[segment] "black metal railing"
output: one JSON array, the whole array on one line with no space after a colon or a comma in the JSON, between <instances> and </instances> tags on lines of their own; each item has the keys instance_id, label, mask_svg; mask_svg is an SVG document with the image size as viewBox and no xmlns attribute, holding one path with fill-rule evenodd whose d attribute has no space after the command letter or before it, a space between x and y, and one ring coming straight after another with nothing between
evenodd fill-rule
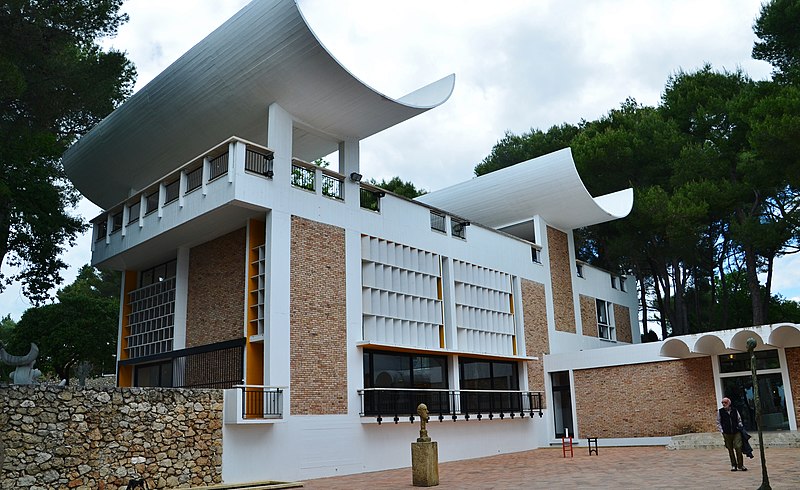
<instances>
[{"instance_id":1,"label":"black metal railing","mask_svg":"<svg viewBox=\"0 0 800 490\"><path fill-rule=\"evenodd\" d=\"M97 232L95 240L98 241L106 239L108 228L108 224L107 219L103 215L103 221L97 222L96 225Z\"/></svg>"},{"instance_id":2,"label":"black metal railing","mask_svg":"<svg viewBox=\"0 0 800 490\"><path fill-rule=\"evenodd\" d=\"M225 174L227 174L228 170L228 161L229 155L227 152L217 157L212 159L209 164L210 168L209 181L213 180Z\"/></svg>"},{"instance_id":3,"label":"black metal railing","mask_svg":"<svg viewBox=\"0 0 800 490\"><path fill-rule=\"evenodd\" d=\"M112 233L118 231L122 228L123 222L123 211L121 210L116 213L112 215Z\"/></svg>"},{"instance_id":4,"label":"black metal railing","mask_svg":"<svg viewBox=\"0 0 800 490\"><path fill-rule=\"evenodd\" d=\"M180 181L181 180L177 179L169 183L165 184L165 205L174 201L178 199L179 195Z\"/></svg>"},{"instance_id":5,"label":"black metal railing","mask_svg":"<svg viewBox=\"0 0 800 490\"><path fill-rule=\"evenodd\" d=\"M421 403L426 403L431 419L442 421L446 418L456 420L460 417L465 420L476 419L512 418L538 415L543 417L542 392L493 390L408 389L386 388L368 388L359 391L361 402L361 416L375 416L379 424L388 418L395 423L406 419L413 422L417 414L417 406Z\"/></svg>"},{"instance_id":6,"label":"black metal railing","mask_svg":"<svg viewBox=\"0 0 800 490\"><path fill-rule=\"evenodd\" d=\"M291 185L300 188L312 191L316 190L315 175L315 169L296 163L292 163L291 180Z\"/></svg>"},{"instance_id":7,"label":"black metal railing","mask_svg":"<svg viewBox=\"0 0 800 490\"><path fill-rule=\"evenodd\" d=\"M250 386L244 385L238 387L242 393L242 415L243 419L281 418L282 414L282 398L283 392L282 388L262 386Z\"/></svg>"},{"instance_id":8,"label":"black metal railing","mask_svg":"<svg viewBox=\"0 0 800 490\"><path fill-rule=\"evenodd\" d=\"M273 177L273 161L274 157L273 154L265 154L248 149L245 152L245 170L249 172L255 173L269 178Z\"/></svg>"},{"instance_id":9,"label":"black metal railing","mask_svg":"<svg viewBox=\"0 0 800 490\"><path fill-rule=\"evenodd\" d=\"M203 166L196 168L193 170L186 173L186 194L202 186L202 180Z\"/></svg>"},{"instance_id":10,"label":"black metal railing","mask_svg":"<svg viewBox=\"0 0 800 490\"><path fill-rule=\"evenodd\" d=\"M322 175L322 195L339 200L344 200L343 185L344 178L324 173Z\"/></svg>"},{"instance_id":11,"label":"black metal railing","mask_svg":"<svg viewBox=\"0 0 800 490\"><path fill-rule=\"evenodd\" d=\"M244 376L244 350L246 339L242 338L227 341L130 359L119 361L120 365L140 366L167 363L172 363L172 373L171 380L165 381L163 385L176 388L210 388L225 389L234 387L242 384Z\"/></svg>"},{"instance_id":12,"label":"black metal railing","mask_svg":"<svg viewBox=\"0 0 800 490\"><path fill-rule=\"evenodd\" d=\"M361 208L377 212L380 212L380 199L385 196L385 192L377 190L373 190L362 186L360 189L360 206Z\"/></svg>"},{"instance_id":13,"label":"black metal railing","mask_svg":"<svg viewBox=\"0 0 800 490\"><path fill-rule=\"evenodd\" d=\"M146 195L145 202L145 215L149 214L157 210L159 201L159 192L160 191L156 190Z\"/></svg>"},{"instance_id":14,"label":"black metal railing","mask_svg":"<svg viewBox=\"0 0 800 490\"><path fill-rule=\"evenodd\" d=\"M139 201L128 206L129 215L128 216L128 224L130 224L138 221L140 217L140 209L141 205Z\"/></svg>"}]
</instances>

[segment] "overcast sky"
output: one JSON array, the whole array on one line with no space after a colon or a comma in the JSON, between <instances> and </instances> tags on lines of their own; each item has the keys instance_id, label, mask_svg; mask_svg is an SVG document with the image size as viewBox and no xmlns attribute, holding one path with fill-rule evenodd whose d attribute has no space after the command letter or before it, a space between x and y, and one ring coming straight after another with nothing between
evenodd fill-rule
<instances>
[{"instance_id":1,"label":"overcast sky","mask_svg":"<svg viewBox=\"0 0 800 490\"><path fill-rule=\"evenodd\" d=\"M679 70L692 71L709 61L715 68L733 70L740 67L754 79L768 78L770 67L749 57L755 37L751 28L760 8L760 0L665 0L661 1L619 0L439 1L299 0L300 9L322 42L349 71L375 89L395 99L451 73L457 74L453 96L442 106L361 142L361 168L365 178L383 179L397 175L430 191L471 178L475 167L507 130L517 133L556 124L597 119L629 97L648 105L657 105L667 77ZM107 45L126 52L138 69L137 90L248 2L244 0L127 0L123 7L131 19ZM777 265L773 290L800 301L800 257ZM72 267L65 275L67 283L74 279L77 267L90 261L90 239L85 235L65 257ZM14 286L0 296L0 311L17 319L29 305ZM89 220L101 211L86 201L78 211Z\"/></svg>"}]
</instances>

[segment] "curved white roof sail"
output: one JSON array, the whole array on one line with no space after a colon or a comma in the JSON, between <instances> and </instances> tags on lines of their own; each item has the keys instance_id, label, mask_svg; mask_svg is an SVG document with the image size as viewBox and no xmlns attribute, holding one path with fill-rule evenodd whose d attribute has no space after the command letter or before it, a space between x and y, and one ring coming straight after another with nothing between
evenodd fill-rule
<instances>
[{"instance_id":1,"label":"curved white roof sail","mask_svg":"<svg viewBox=\"0 0 800 490\"><path fill-rule=\"evenodd\" d=\"M68 176L83 194L101 207L107 208L125 199L131 190L142 188L216 144L233 135L256 142L265 143L267 131L267 107L278 102L298 123L292 156L310 161L336 150L339 141L349 138L363 139L439 105L448 99L454 87L454 74L397 100L386 96L363 83L342 66L322 45L307 24L294 0L255 0L192 48L83 137L65 153L63 161Z\"/></svg>"},{"instance_id":2,"label":"curved white roof sail","mask_svg":"<svg viewBox=\"0 0 800 490\"><path fill-rule=\"evenodd\" d=\"M528 220L538 215L553 226L565 230L573 229L622 218L630 213L633 203L633 192L631 188L594 198L588 192L578 174L570 148L561 150L499 170L450 187L421 196L416 200L494 228L501 228Z\"/></svg>"}]
</instances>

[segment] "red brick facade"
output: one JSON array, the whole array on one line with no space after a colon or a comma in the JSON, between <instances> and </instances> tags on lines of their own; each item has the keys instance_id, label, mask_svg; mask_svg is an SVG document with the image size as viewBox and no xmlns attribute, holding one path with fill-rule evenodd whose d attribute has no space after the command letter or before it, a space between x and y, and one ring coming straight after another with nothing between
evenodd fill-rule
<instances>
[{"instance_id":1,"label":"red brick facade","mask_svg":"<svg viewBox=\"0 0 800 490\"><path fill-rule=\"evenodd\" d=\"M523 311L525 328L525 343L527 356L539 357L539 360L528 362L528 374L529 390L544 392L545 387L544 380L543 361L544 355L549 353L549 340L546 310L545 288L543 284L523 279L521 282Z\"/></svg>"},{"instance_id":2,"label":"red brick facade","mask_svg":"<svg viewBox=\"0 0 800 490\"><path fill-rule=\"evenodd\" d=\"M599 368L574 371L574 387L579 436L607 438L658 437L694 432L712 432L716 430L714 412L717 406L715 396L711 357L689 359Z\"/></svg>"},{"instance_id":3,"label":"red brick facade","mask_svg":"<svg viewBox=\"0 0 800 490\"><path fill-rule=\"evenodd\" d=\"M790 381L795 413L798 427L800 427L800 347L796 347L792 348L786 348L785 351L787 363L787 369Z\"/></svg>"},{"instance_id":4,"label":"red brick facade","mask_svg":"<svg viewBox=\"0 0 800 490\"><path fill-rule=\"evenodd\" d=\"M576 333L576 327L573 297L572 276L570 265L568 234L547 226L548 249L554 310L555 330Z\"/></svg>"},{"instance_id":5,"label":"red brick facade","mask_svg":"<svg viewBox=\"0 0 800 490\"><path fill-rule=\"evenodd\" d=\"M579 295L580 301L580 307L582 326L582 332L584 336L598 337L597 311L596 300L592 297L583 295Z\"/></svg>"},{"instance_id":6,"label":"red brick facade","mask_svg":"<svg viewBox=\"0 0 800 490\"><path fill-rule=\"evenodd\" d=\"M344 229L293 216L291 226L290 334L291 412L296 415L347 414L346 282L345 277L345 234Z\"/></svg>"},{"instance_id":7,"label":"red brick facade","mask_svg":"<svg viewBox=\"0 0 800 490\"><path fill-rule=\"evenodd\" d=\"M630 308L621 305L615 304L613 305L614 311L614 323L616 331L616 341L623 342L632 343L632 332L630 316Z\"/></svg>"},{"instance_id":8,"label":"red brick facade","mask_svg":"<svg viewBox=\"0 0 800 490\"><path fill-rule=\"evenodd\" d=\"M186 346L191 347L244 337L244 293L245 289L246 229L243 228L190 249L187 305Z\"/></svg>"}]
</instances>

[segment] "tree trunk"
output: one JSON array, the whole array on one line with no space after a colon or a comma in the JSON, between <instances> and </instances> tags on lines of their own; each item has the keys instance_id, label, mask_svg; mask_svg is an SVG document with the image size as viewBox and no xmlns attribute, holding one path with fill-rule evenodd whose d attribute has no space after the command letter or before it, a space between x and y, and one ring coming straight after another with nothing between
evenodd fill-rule
<instances>
[{"instance_id":1,"label":"tree trunk","mask_svg":"<svg viewBox=\"0 0 800 490\"><path fill-rule=\"evenodd\" d=\"M771 288L773 272L773 268L775 255L771 254L767 259L767 276L765 284L765 289L763 309L763 320L765 324L770 321L769 314L769 305L771 298Z\"/></svg>"},{"instance_id":2,"label":"tree trunk","mask_svg":"<svg viewBox=\"0 0 800 490\"><path fill-rule=\"evenodd\" d=\"M750 244L743 247L745 258L747 284L751 297L752 319L752 325L763 325L766 321L764 314L764 303L759 281L757 275L757 258L754 249Z\"/></svg>"},{"instance_id":3,"label":"tree trunk","mask_svg":"<svg viewBox=\"0 0 800 490\"><path fill-rule=\"evenodd\" d=\"M648 326L648 317L647 296L646 279L644 275L640 273L641 274L637 274L637 279L640 285L640 300L642 312L642 334L643 336L647 334L649 329Z\"/></svg>"},{"instance_id":4,"label":"tree trunk","mask_svg":"<svg viewBox=\"0 0 800 490\"><path fill-rule=\"evenodd\" d=\"M675 276L673 281L675 290L674 299L674 309L675 309L673 329L673 335L683 335L689 333L688 324L688 311L685 299L685 287L686 275L677 259L673 259L672 264L672 268Z\"/></svg>"}]
</instances>

